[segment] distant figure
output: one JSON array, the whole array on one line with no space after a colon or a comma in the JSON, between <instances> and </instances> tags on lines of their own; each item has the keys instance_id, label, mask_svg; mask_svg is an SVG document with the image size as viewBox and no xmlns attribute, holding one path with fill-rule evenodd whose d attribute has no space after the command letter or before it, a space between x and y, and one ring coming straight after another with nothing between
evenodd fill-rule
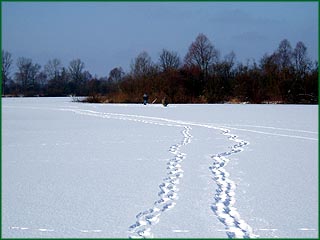
<instances>
[{"instance_id":1,"label":"distant figure","mask_svg":"<svg viewBox=\"0 0 320 240\"><path fill-rule=\"evenodd\" d=\"M143 103L145 106L148 102L148 95L145 93L143 96Z\"/></svg>"},{"instance_id":2,"label":"distant figure","mask_svg":"<svg viewBox=\"0 0 320 240\"><path fill-rule=\"evenodd\" d=\"M162 100L163 107L164 105L166 107L168 104L167 98L165 96Z\"/></svg>"}]
</instances>

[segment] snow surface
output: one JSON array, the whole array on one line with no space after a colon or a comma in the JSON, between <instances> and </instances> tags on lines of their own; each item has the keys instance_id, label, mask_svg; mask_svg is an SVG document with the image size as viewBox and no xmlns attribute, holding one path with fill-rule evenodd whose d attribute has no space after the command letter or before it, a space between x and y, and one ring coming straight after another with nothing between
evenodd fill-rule
<instances>
[{"instance_id":1,"label":"snow surface","mask_svg":"<svg viewBox=\"0 0 320 240\"><path fill-rule=\"evenodd\" d=\"M3 98L2 103L2 237L57 238L66 237L81 238L143 237L172 238L206 238L249 237L318 238L318 106L292 105L170 105L166 108L161 105L123 104L87 104L71 102L71 98Z\"/></svg>"}]
</instances>

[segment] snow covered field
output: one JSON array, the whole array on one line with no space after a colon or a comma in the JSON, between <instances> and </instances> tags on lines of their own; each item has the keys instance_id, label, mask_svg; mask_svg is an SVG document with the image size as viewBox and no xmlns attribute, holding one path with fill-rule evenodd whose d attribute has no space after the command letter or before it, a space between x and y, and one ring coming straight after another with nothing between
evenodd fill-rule
<instances>
[{"instance_id":1,"label":"snow covered field","mask_svg":"<svg viewBox=\"0 0 320 240\"><path fill-rule=\"evenodd\" d=\"M57 238L66 237L81 238L143 237L172 238L202 238L253 237L318 238L318 106L288 105L170 105L166 108L161 105L113 104L87 104L71 102L71 98L2 98L2 237Z\"/></svg>"}]
</instances>

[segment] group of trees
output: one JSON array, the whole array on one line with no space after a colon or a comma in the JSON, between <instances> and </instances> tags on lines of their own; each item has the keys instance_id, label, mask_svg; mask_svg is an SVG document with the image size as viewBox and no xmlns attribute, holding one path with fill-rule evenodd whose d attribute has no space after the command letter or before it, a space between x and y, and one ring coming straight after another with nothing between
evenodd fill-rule
<instances>
[{"instance_id":1,"label":"group of trees","mask_svg":"<svg viewBox=\"0 0 320 240\"><path fill-rule=\"evenodd\" d=\"M72 60L67 68L63 67L60 60L56 59L51 60L44 66L42 70L40 65L36 63L33 63L32 59L21 57L18 58L16 64L17 70L11 79L9 75L12 64L12 55L6 51L2 51L2 95L6 96L10 95L17 96L56 96L79 95L85 95L89 93L89 88L88 84L92 79L91 75L88 71L84 71L84 63L79 59Z\"/></svg>"},{"instance_id":2,"label":"group of trees","mask_svg":"<svg viewBox=\"0 0 320 240\"><path fill-rule=\"evenodd\" d=\"M271 55L265 54L258 62L250 61L243 63L236 62L236 56L233 51L221 58L220 53L208 38L203 34L199 34L191 44L185 57L181 59L177 52L163 49L160 54L157 62L153 62L148 53L144 51L131 61L130 72L125 73L121 67L117 67L111 70L108 76L100 78L94 77L85 69L85 65L80 59L72 60L66 69L58 59L51 60L41 69L40 65L33 63L31 59L20 57L17 61L17 71L10 78L10 70L13 63L11 53L2 50L2 95L45 96L66 96L70 95L85 96L102 96L110 102L141 102L143 93L148 93L151 100L156 99L160 101L165 96L171 103L206 103L229 102L249 102L253 103L272 102L295 103L318 103L318 63L310 60L307 54L307 49L303 42L298 42L294 49L288 40L281 41L277 49Z\"/></svg>"}]
</instances>

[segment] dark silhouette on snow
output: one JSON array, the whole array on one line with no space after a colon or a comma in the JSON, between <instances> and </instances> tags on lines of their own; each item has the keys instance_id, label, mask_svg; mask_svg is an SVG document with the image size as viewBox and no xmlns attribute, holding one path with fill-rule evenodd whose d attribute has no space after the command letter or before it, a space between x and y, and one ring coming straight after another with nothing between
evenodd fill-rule
<instances>
[{"instance_id":1,"label":"dark silhouette on snow","mask_svg":"<svg viewBox=\"0 0 320 240\"><path fill-rule=\"evenodd\" d=\"M145 93L143 96L143 103L145 106L148 102L148 95Z\"/></svg>"}]
</instances>

